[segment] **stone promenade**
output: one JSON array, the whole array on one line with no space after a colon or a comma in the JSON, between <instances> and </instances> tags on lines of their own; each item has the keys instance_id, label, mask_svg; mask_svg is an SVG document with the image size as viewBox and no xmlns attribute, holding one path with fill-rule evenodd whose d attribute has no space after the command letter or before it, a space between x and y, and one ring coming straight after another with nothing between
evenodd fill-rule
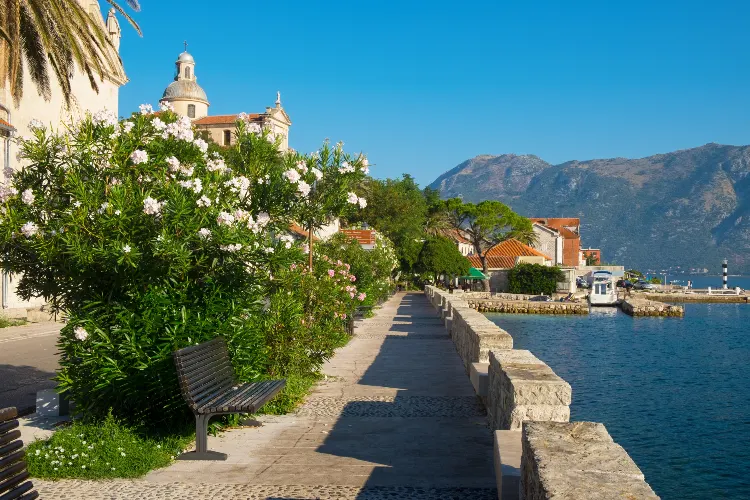
<instances>
[{"instance_id":1,"label":"stone promenade","mask_svg":"<svg viewBox=\"0 0 750 500\"><path fill-rule=\"evenodd\" d=\"M263 426L229 431L216 438L209 437L209 448L230 454L226 462L179 462L147 475L144 479L97 482L63 481L55 483L36 481L42 498L77 499L153 498L248 499L488 499L497 499L493 468L492 433L456 350L432 307L421 292L396 294L371 318L359 323L353 339L323 369L327 379L321 382L295 414L262 418Z\"/></svg>"}]
</instances>

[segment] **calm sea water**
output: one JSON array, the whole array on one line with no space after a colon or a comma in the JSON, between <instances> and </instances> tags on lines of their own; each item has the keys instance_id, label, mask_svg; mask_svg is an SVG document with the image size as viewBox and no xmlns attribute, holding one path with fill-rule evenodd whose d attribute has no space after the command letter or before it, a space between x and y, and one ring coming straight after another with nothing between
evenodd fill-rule
<instances>
[{"instance_id":1,"label":"calm sea water","mask_svg":"<svg viewBox=\"0 0 750 500\"><path fill-rule=\"evenodd\" d=\"M712 276L702 275L693 276L687 275L667 275L668 283L674 281L678 284L682 285L686 285L688 280L693 281L693 288L704 289L708 287L717 288L722 288L722 275L717 275ZM728 278L728 287L731 288L739 287L745 290L750 289L750 277L746 276L730 276ZM657 277L663 280L663 275Z\"/></svg>"},{"instance_id":2,"label":"calm sea water","mask_svg":"<svg viewBox=\"0 0 750 500\"><path fill-rule=\"evenodd\" d=\"M664 499L750 499L750 304L686 304L685 318L632 318L615 309L595 308L589 316L575 317L488 314L489 318L511 334L516 348L528 349L551 366L556 373L571 384L573 391L571 419L603 422L616 441L626 449L641 469L652 488Z\"/></svg>"}]
</instances>

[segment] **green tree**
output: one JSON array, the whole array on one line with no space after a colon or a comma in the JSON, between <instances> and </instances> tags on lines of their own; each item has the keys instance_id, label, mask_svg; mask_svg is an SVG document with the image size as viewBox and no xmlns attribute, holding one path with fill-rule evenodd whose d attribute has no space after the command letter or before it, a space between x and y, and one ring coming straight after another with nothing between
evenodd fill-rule
<instances>
[{"instance_id":1,"label":"green tree","mask_svg":"<svg viewBox=\"0 0 750 500\"><path fill-rule=\"evenodd\" d=\"M599 261L594 254L586 254L585 257L585 262L586 266L594 266L599 265Z\"/></svg>"},{"instance_id":2,"label":"green tree","mask_svg":"<svg viewBox=\"0 0 750 500\"><path fill-rule=\"evenodd\" d=\"M532 242L533 231L531 222L526 218L512 211L510 207L498 201L483 201L478 204L464 203L459 197L445 201L445 209L451 224L455 230L461 230L474 247L474 252L481 260L483 273L488 277L487 253L492 247L506 240L514 238L527 244ZM485 291L490 291L489 279L484 279L483 286Z\"/></svg>"},{"instance_id":3,"label":"green tree","mask_svg":"<svg viewBox=\"0 0 750 500\"><path fill-rule=\"evenodd\" d=\"M420 252L416 267L420 273L430 273L434 278L436 283L440 275L451 276L467 275L470 267L469 260L459 252L454 242L444 237L431 237L424 243Z\"/></svg>"},{"instance_id":4,"label":"green tree","mask_svg":"<svg viewBox=\"0 0 750 500\"><path fill-rule=\"evenodd\" d=\"M510 270L508 278L510 292L524 294L545 294L550 295L556 291L557 287L557 283L563 281L565 278L559 267L552 267L535 264L521 263Z\"/></svg>"},{"instance_id":5,"label":"green tree","mask_svg":"<svg viewBox=\"0 0 750 500\"><path fill-rule=\"evenodd\" d=\"M425 236L424 231L428 208L425 196L413 178L405 173L401 179L393 179L379 180L368 178L363 183L362 188L368 200L367 207L349 221L354 222L365 222L390 239L396 247L398 256L403 271L412 271Z\"/></svg>"},{"instance_id":6,"label":"green tree","mask_svg":"<svg viewBox=\"0 0 750 500\"><path fill-rule=\"evenodd\" d=\"M16 0L0 2L0 41L5 58L0 67L0 81L8 87L15 101L19 101L23 94L24 63L40 95L46 100L51 99L51 91L49 70L50 66L62 91L67 105L72 97L71 79L76 67L82 70L88 77L92 88L98 92L97 77L101 80L108 74L117 72L121 64L119 57L104 28L77 0ZM141 35L140 28L115 0L106 1L122 14ZM127 0L127 4L136 11L141 10L137 0Z\"/></svg>"}]
</instances>

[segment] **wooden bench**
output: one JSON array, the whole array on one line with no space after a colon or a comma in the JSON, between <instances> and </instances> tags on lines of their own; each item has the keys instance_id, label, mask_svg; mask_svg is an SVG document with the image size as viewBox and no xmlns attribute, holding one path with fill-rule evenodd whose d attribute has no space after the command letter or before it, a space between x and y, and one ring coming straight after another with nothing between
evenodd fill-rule
<instances>
[{"instance_id":1,"label":"wooden bench","mask_svg":"<svg viewBox=\"0 0 750 500\"><path fill-rule=\"evenodd\" d=\"M27 469L23 447L23 443L20 439L21 434L18 429L17 411L15 407L0 409L0 500L28 500L38 498L38 493L33 490L33 484L28 480L30 476Z\"/></svg>"},{"instance_id":2,"label":"wooden bench","mask_svg":"<svg viewBox=\"0 0 750 500\"><path fill-rule=\"evenodd\" d=\"M182 394L196 418L196 451L180 455L179 459L188 460L226 460L227 454L207 450L207 431L210 418L217 415L244 413L254 413L277 394L286 384L286 380L274 380L255 383L243 383L236 380L226 344L222 337L218 337L208 342L181 349L173 353Z\"/></svg>"}]
</instances>

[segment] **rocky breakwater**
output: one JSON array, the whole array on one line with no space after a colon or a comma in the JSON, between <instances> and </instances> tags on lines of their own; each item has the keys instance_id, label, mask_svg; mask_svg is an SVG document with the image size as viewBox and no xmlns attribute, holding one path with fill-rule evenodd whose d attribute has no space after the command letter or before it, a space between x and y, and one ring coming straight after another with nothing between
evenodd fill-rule
<instances>
[{"instance_id":1,"label":"rocky breakwater","mask_svg":"<svg viewBox=\"0 0 750 500\"><path fill-rule=\"evenodd\" d=\"M467 298L466 301L470 307L480 312L512 313L517 314L547 314L578 315L589 314L589 309L588 304L584 303L566 302L552 302L530 301L487 299L479 299Z\"/></svg>"},{"instance_id":2,"label":"rocky breakwater","mask_svg":"<svg viewBox=\"0 0 750 500\"><path fill-rule=\"evenodd\" d=\"M629 315L636 317L643 316L666 317L684 317L684 308L681 306L667 304L638 297L624 298L620 304L622 311Z\"/></svg>"}]
</instances>

